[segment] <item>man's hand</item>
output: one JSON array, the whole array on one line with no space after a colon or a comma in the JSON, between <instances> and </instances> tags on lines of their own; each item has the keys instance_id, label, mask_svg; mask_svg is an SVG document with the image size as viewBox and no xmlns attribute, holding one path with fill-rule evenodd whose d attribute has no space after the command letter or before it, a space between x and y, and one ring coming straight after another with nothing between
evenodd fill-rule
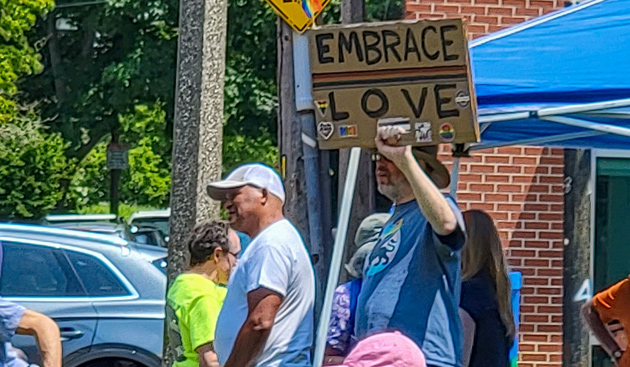
<instances>
[{"instance_id":1,"label":"man's hand","mask_svg":"<svg viewBox=\"0 0 630 367\"><path fill-rule=\"evenodd\" d=\"M377 128L377 133L375 139L375 143L379 153L399 167L407 162L414 159L412 153L411 146L397 146L402 134L406 132L401 126L385 126Z\"/></svg>"},{"instance_id":2,"label":"man's hand","mask_svg":"<svg viewBox=\"0 0 630 367\"><path fill-rule=\"evenodd\" d=\"M62 367L62 349L59 329L56 323L48 317L42 314L30 310L26 310L23 315L17 330L17 334L22 335L30 335L35 337L42 357L42 363L43 367Z\"/></svg>"},{"instance_id":3,"label":"man's hand","mask_svg":"<svg viewBox=\"0 0 630 367\"><path fill-rule=\"evenodd\" d=\"M199 362L199 367L219 367L218 359L215 351L212 342L199 346L196 350L198 354Z\"/></svg>"},{"instance_id":4,"label":"man's hand","mask_svg":"<svg viewBox=\"0 0 630 367\"><path fill-rule=\"evenodd\" d=\"M335 365L340 365L344 363L345 357L341 356L325 356L323 364L324 366Z\"/></svg>"}]
</instances>

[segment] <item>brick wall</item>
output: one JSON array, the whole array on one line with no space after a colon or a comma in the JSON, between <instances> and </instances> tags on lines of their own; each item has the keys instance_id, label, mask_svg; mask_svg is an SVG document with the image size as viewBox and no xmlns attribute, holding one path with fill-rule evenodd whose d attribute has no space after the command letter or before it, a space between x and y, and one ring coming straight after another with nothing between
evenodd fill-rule
<instances>
[{"instance_id":1,"label":"brick wall","mask_svg":"<svg viewBox=\"0 0 630 367\"><path fill-rule=\"evenodd\" d=\"M563 149L534 147L507 147L474 153L471 158L461 158L457 198L462 210L479 209L489 212L495 220L500 233L510 266L524 275L521 301L520 352L519 367L541 367L560 366L562 357L563 211ZM442 160L450 169L452 160L449 154L442 154Z\"/></svg>"},{"instance_id":2,"label":"brick wall","mask_svg":"<svg viewBox=\"0 0 630 367\"><path fill-rule=\"evenodd\" d=\"M563 185L563 150L534 147L507 147L474 153L472 158L461 159L458 189L458 201L463 209L481 209L490 213L495 220L505 247L509 263L513 269L523 273L520 338L519 367L557 367L562 365L563 223L564 204ZM406 18L411 19L431 19L451 17L464 17L470 39L528 20L564 6L563 0L408 0L406 4ZM451 158L449 154L442 154L441 158L450 167Z\"/></svg>"},{"instance_id":3,"label":"brick wall","mask_svg":"<svg viewBox=\"0 0 630 367\"><path fill-rule=\"evenodd\" d=\"M433 19L459 17L465 20L469 37L474 38L517 24L560 8L564 6L564 0L407 0L406 5L406 19Z\"/></svg>"}]
</instances>

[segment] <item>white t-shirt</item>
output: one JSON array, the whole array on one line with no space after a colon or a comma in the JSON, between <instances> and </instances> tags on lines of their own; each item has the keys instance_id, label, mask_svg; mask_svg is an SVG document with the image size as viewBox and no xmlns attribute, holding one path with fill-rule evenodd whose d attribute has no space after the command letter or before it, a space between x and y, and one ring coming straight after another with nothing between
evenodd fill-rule
<instances>
[{"instance_id":1,"label":"white t-shirt","mask_svg":"<svg viewBox=\"0 0 630 367\"><path fill-rule=\"evenodd\" d=\"M238 334L248 315L247 293L260 288L265 288L281 294L284 298L276 315L272 329L261 355L256 363L255 367L311 367L310 352L313 340L313 311L315 291L314 271L306 248L300 235L294 226L286 219L272 224L262 231L247 248L232 273L228 286L228 291L217 323L214 344L221 366L225 364L232 350Z\"/></svg>"}]
</instances>

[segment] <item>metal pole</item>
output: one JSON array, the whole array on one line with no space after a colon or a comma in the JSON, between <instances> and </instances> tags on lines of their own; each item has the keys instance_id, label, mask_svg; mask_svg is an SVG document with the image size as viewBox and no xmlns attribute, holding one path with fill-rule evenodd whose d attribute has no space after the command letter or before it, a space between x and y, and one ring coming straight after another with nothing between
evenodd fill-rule
<instances>
[{"instance_id":1,"label":"metal pole","mask_svg":"<svg viewBox=\"0 0 630 367\"><path fill-rule=\"evenodd\" d=\"M312 82L308 46L308 37L293 31L293 58L295 85L295 101L302 130L301 134L308 215L309 237L310 251L312 256L316 256L319 260L315 265L317 288L317 294L321 294L324 285L326 266L324 259L323 243L322 208L320 199L321 193L319 174L319 153L317 143L317 136L313 106L313 100L311 86ZM323 299L319 298L316 302L315 307L316 315L319 315Z\"/></svg>"},{"instance_id":2,"label":"metal pole","mask_svg":"<svg viewBox=\"0 0 630 367\"><path fill-rule=\"evenodd\" d=\"M329 272L323 306L317 331L314 359L314 367L318 367L322 366L323 362L330 316L332 311L332 304L334 292L337 285L343 259L345 243L352 206L353 199L357 178L361 148L355 147L351 149L342 200L340 213Z\"/></svg>"},{"instance_id":3,"label":"metal pole","mask_svg":"<svg viewBox=\"0 0 630 367\"><path fill-rule=\"evenodd\" d=\"M539 119L567 125L596 131L623 136L630 137L630 129L614 125L605 124L587 121L574 118L567 117L561 116L549 116L545 117L542 117Z\"/></svg>"}]
</instances>

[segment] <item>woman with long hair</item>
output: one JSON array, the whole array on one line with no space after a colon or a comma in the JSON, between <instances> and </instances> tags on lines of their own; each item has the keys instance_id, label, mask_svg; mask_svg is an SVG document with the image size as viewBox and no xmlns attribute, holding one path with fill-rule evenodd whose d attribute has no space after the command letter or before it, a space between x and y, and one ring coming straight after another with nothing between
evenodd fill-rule
<instances>
[{"instance_id":1,"label":"woman with long hair","mask_svg":"<svg viewBox=\"0 0 630 367\"><path fill-rule=\"evenodd\" d=\"M516 334L516 329L511 304L511 285L499 235L491 217L485 212L478 210L471 210L463 213L466 225L467 243L462 253L462 291L460 305L460 314L464 328L464 366L473 367L509 367L509 351Z\"/></svg>"}]
</instances>

